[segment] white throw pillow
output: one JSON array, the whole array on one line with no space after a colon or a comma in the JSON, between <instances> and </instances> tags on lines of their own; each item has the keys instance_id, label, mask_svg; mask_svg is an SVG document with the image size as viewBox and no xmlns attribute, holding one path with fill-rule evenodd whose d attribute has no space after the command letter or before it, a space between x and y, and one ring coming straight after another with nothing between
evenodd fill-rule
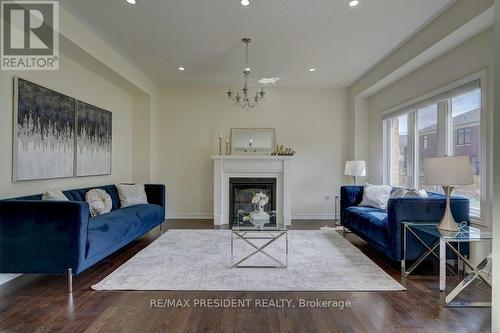
<instances>
[{"instance_id":1,"label":"white throw pillow","mask_svg":"<svg viewBox=\"0 0 500 333\"><path fill-rule=\"evenodd\" d=\"M387 209L388 201L391 195L392 186L388 185L374 185L366 183L364 187L363 199L359 206L365 206L377 208L382 209Z\"/></svg>"},{"instance_id":2,"label":"white throw pillow","mask_svg":"<svg viewBox=\"0 0 500 333\"><path fill-rule=\"evenodd\" d=\"M61 190L49 190L42 195L42 200L62 201L69 201L69 200L64 194Z\"/></svg>"},{"instance_id":3,"label":"white throw pillow","mask_svg":"<svg viewBox=\"0 0 500 333\"><path fill-rule=\"evenodd\" d=\"M428 196L426 191L422 189L409 189L399 188L395 190L391 194L390 198L427 198Z\"/></svg>"},{"instance_id":4,"label":"white throw pillow","mask_svg":"<svg viewBox=\"0 0 500 333\"><path fill-rule=\"evenodd\" d=\"M142 204L146 204L148 203L144 185L140 184L130 185L120 184L116 185L121 204L121 207L126 207L134 205Z\"/></svg>"},{"instance_id":5,"label":"white throw pillow","mask_svg":"<svg viewBox=\"0 0 500 333\"><path fill-rule=\"evenodd\" d=\"M105 191L101 189L92 189L86 193L86 200L90 207L90 212L92 216L96 216L111 212L112 207L112 200L109 194Z\"/></svg>"}]
</instances>

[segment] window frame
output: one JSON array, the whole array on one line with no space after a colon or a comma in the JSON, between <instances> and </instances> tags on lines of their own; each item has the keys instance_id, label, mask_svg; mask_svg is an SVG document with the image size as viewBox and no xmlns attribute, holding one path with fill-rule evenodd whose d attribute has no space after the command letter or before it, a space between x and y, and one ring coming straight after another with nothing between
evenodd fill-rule
<instances>
[{"instance_id":1,"label":"window frame","mask_svg":"<svg viewBox=\"0 0 500 333\"><path fill-rule=\"evenodd\" d=\"M487 173L487 168L489 161L489 142L486 137L487 132L489 131L488 120L486 112L487 108L487 99L486 97L487 89L486 70L479 72L440 88L395 107L392 108L382 113L383 143L383 179L385 184L390 184L392 179L390 163L391 158L390 125L390 120L396 117L404 114L408 115L408 162L407 170L410 186L414 187L418 186L418 156L415 156L418 152L417 132L416 115L421 103L441 95L451 94L454 90L471 84L478 80L481 97L480 102L480 154L481 158L478 160L480 164L480 209L470 208L471 221L482 226L487 226L488 211L489 207L487 198L490 188L488 181L490 177ZM438 102L438 150L438 156L442 156L447 152L453 154L454 138L454 131L448 129L452 126L451 107L451 98L447 98ZM445 126L445 128L439 128L439 126Z\"/></svg>"}]
</instances>

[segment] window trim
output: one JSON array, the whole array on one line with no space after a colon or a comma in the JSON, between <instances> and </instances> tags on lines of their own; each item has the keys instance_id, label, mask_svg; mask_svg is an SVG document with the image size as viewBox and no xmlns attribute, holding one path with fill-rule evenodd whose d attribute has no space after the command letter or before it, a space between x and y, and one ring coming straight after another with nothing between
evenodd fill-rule
<instances>
[{"instance_id":1,"label":"window trim","mask_svg":"<svg viewBox=\"0 0 500 333\"><path fill-rule=\"evenodd\" d=\"M445 101L438 99L447 94L453 94L454 90L458 90L463 89L465 91L471 89L467 86L474 84L477 80L481 91L480 130L480 147L481 151L480 166L481 188L480 210L472 208L470 210L471 221L481 226L488 226L489 214L490 207L488 199L488 195L490 192L490 175L486 172L489 166L490 156L489 157L490 143L486 134L490 132L487 110L487 90L488 90L486 70L483 70L446 85L413 99L391 108L382 113L381 119L383 128L383 179L385 184L390 184L392 177L389 164L390 142L390 126L387 126L387 120L404 114L413 115L415 110L429 104L433 101L439 104ZM414 156L415 142L410 143L410 138L414 139L416 128L410 128L413 126L408 126L408 154L413 160ZM412 161L413 168L408 169L408 176L411 180L413 188L418 183L417 179L418 175L416 161ZM454 140L449 137L444 140L447 144L448 151L454 151L448 146L453 146ZM454 134L446 129L452 125L446 122L445 136ZM448 104L446 108L446 113L451 112L451 108ZM408 118L408 123L416 126L416 121L411 122ZM412 169L413 174L410 178L410 169Z\"/></svg>"}]
</instances>

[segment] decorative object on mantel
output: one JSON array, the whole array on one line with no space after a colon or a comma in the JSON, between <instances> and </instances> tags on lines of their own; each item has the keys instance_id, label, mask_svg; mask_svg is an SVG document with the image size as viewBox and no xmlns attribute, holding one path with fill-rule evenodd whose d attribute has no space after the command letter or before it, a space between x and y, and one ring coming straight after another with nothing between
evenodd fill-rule
<instances>
[{"instance_id":1,"label":"decorative object on mantel","mask_svg":"<svg viewBox=\"0 0 500 333\"><path fill-rule=\"evenodd\" d=\"M275 151L270 154L273 156L293 156L296 152L290 148L286 148L282 145L277 145Z\"/></svg>"},{"instance_id":2,"label":"decorative object on mantel","mask_svg":"<svg viewBox=\"0 0 500 333\"><path fill-rule=\"evenodd\" d=\"M366 164L364 160L355 160L353 161L346 161L345 166L345 170L344 175L348 176L352 176L354 181L354 185L356 185L356 181L358 176L362 176L362 177L366 176Z\"/></svg>"},{"instance_id":3,"label":"decorative object on mantel","mask_svg":"<svg viewBox=\"0 0 500 333\"><path fill-rule=\"evenodd\" d=\"M275 142L275 130L272 128L231 128L231 155L269 155L272 153Z\"/></svg>"},{"instance_id":4,"label":"decorative object on mantel","mask_svg":"<svg viewBox=\"0 0 500 333\"><path fill-rule=\"evenodd\" d=\"M262 230L265 224L269 223L270 219L270 215L264 211L265 205L270 201L266 194L261 192L255 194L252 199L252 204L256 205L257 210L250 214L250 221L255 227Z\"/></svg>"},{"instance_id":5,"label":"decorative object on mantel","mask_svg":"<svg viewBox=\"0 0 500 333\"><path fill-rule=\"evenodd\" d=\"M446 207L445 212L438 227L439 229L447 231L459 231L459 228L452 214L450 206L450 199L455 185L469 185L474 184L473 174L471 168L469 156L444 156L446 157L430 158L426 159L424 163L424 167L425 183L429 185L442 185L446 198Z\"/></svg>"},{"instance_id":6,"label":"decorative object on mantel","mask_svg":"<svg viewBox=\"0 0 500 333\"><path fill-rule=\"evenodd\" d=\"M219 153L217 154L222 155L222 145L223 137L223 133L220 133L219 138L218 136L219 144Z\"/></svg>"},{"instance_id":7,"label":"decorative object on mantel","mask_svg":"<svg viewBox=\"0 0 500 333\"><path fill-rule=\"evenodd\" d=\"M229 89L227 95L235 104L243 110L249 111L247 110L254 107L264 100L265 92L263 87L260 88L260 91L257 91L254 97L249 97L248 80L249 75L251 70L248 66L248 46L251 41L251 38L244 38L241 40L245 45L245 67L243 71L244 77L244 85L242 89L242 95L240 95L240 91L237 92L236 95Z\"/></svg>"},{"instance_id":8,"label":"decorative object on mantel","mask_svg":"<svg viewBox=\"0 0 500 333\"><path fill-rule=\"evenodd\" d=\"M230 155L231 151L230 153L230 143L229 139L226 139L226 144L225 148L226 146L225 150L226 149L225 153L226 155Z\"/></svg>"}]
</instances>

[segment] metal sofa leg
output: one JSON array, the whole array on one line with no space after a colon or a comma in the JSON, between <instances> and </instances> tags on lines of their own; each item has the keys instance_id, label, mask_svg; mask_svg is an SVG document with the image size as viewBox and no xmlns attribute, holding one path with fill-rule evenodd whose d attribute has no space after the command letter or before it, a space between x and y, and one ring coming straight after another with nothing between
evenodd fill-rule
<instances>
[{"instance_id":1,"label":"metal sofa leg","mask_svg":"<svg viewBox=\"0 0 500 333\"><path fill-rule=\"evenodd\" d=\"M68 287L68 293L72 293L73 291L73 278L72 269L70 268L69 267L67 271Z\"/></svg>"},{"instance_id":2,"label":"metal sofa leg","mask_svg":"<svg viewBox=\"0 0 500 333\"><path fill-rule=\"evenodd\" d=\"M159 225L159 230L161 236L163 232L162 230L163 224L163 222Z\"/></svg>"}]
</instances>

